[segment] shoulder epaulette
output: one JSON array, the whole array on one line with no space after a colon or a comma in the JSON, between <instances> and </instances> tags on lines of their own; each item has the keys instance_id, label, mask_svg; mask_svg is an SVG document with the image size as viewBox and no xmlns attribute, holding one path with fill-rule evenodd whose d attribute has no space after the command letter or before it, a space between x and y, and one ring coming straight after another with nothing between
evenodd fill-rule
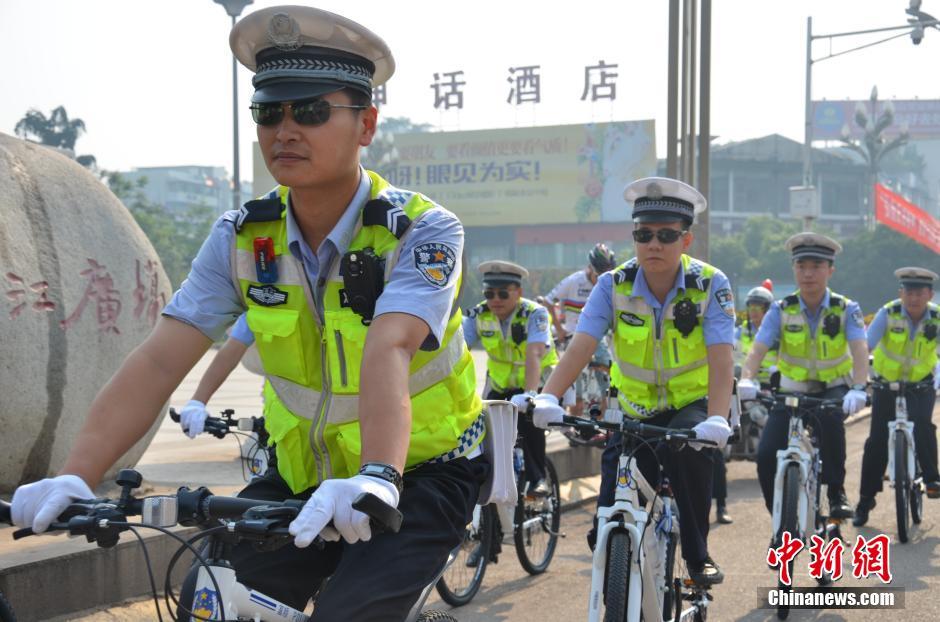
<instances>
[{"instance_id":1,"label":"shoulder epaulette","mask_svg":"<svg viewBox=\"0 0 940 622\"><path fill-rule=\"evenodd\" d=\"M484 311L487 308L485 302L481 302L465 311L465 314L467 317L474 318Z\"/></svg>"},{"instance_id":2,"label":"shoulder epaulette","mask_svg":"<svg viewBox=\"0 0 940 622\"><path fill-rule=\"evenodd\" d=\"M902 304L898 299L892 303L891 302L889 307L888 312L892 314L898 314L902 312Z\"/></svg>"},{"instance_id":3,"label":"shoulder epaulette","mask_svg":"<svg viewBox=\"0 0 940 622\"><path fill-rule=\"evenodd\" d=\"M240 232L245 223L254 222L267 222L280 220L283 211L285 207L279 197L250 200L240 208L234 223L236 232Z\"/></svg>"},{"instance_id":4,"label":"shoulder epaulette","mask_svg":"<svg viewBox=\"0 0 940 622\"><path fill-rule=\"evenodd\" d=\"M400 239L412 222L402 208L395 205L384 198L377 198L367 202L362 213L362 222L364 226L381 226L387 228L396 238Z\"/></svg>"},{"instance_id":5,"label":"shoulder epaulette","mask_svg":"<svg viewBox=\"0 0 940 622\"><path fill-rule=\"evenodd\" d=\"M628 263L613 271L613 277L616 284L622 284L626 282L634 283L639 269L635 264Z\"/></svg>"},{"instance_id":6,"label":"shoulder epaulette","mask_svg":"<svg viewBox=\"0 0 940 622\"><path fill-rule=\"evenodd\" d=\"M830 308L836 308L845 309L847 305L846 299L842 296L837 294L831 293L830 296L830 302L829 304Z\"/></svg>"},{"instance_id":7,"label":"shoulder epaulette","mask_svg":"<svg viewBox=\"0 0 940 622\"><path fill-rule=\"evenodd\" d=\"M779 301L781 308L784 308L799 304L799 296L796 294L792 294Z\"/></svg>"}]
</instances>

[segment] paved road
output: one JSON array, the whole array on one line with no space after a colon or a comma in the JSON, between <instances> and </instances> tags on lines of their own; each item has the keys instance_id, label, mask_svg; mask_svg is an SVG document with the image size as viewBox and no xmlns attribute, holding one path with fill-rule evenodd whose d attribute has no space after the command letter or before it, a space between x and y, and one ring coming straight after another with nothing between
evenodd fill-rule
<instances>
[{"instance_id":1,"label":"paved road","mask_svg":"<svg viewBox=\"0 0 940 622\"><path fill-rule=\"evenodd\" d=\"M510 547L505 550L498 564L489 567L482 590L472 603L452 612L463 622L487 622L504 620L541 622L583 619L590 573L590 560L584 536L592 518L588 507L567 512L563 517L562 528L569 536L561 542L552 565L545 575L529 577L518 564ZM735 520L734 525L714 525L710 539L712 552L727 574L726 582L714 590L715 600L710 611L711 620L759 621L774 619L774 611L760 609L758 588L774 585L775 577L763 562L769 537L769 519L760 499L754 463L735 462L729 465L730 510ZM938 558L940 502L929 500L927 504L927 517L907 545L893 544L891 548L891 566L895 579L893 585L906 588L906 610L902 612L866 611L792 611L790 620L812 620L822 622L884 620L886 615L910 616L915 613L919 619L940 619L940 600L932 597L940 587L940 565ZM868 432L867 419L848 427L848 488L852 502L856 501L862 446ZM844 536L851 542L858 532L870 537L882 529L894 539L893 495L881 494L869 526L858 530L848 525L844 527ZM138 603L73 619L92 621L154 619L152 605ZM875 585L872 581L856 581L850 577L839 582L844 586ZM797 585L809 586L811 582L804 568L797 578ZM435 595L428 604L435 608L448 609ZM845 571L851 576L850 556L847 552Z\"/></svg>"}]
</instances>

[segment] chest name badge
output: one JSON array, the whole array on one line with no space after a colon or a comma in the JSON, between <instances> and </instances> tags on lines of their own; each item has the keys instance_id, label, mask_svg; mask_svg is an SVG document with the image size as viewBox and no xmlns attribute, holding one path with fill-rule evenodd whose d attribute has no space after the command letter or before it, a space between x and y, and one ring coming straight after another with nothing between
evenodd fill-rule
<instances>
[{"instance_id":1,"label":"chest name badge","mask_svg":"<svg viewBox=\"0 0 940 622\"><path fill-rule=\"evenodd\" d=\"M269 284L278 282L278 272L273 241L271 237L260 237L253 240L253 248L257 280L261 283Z\"/></svg>"},{"instance_id":2,"label":"chest name badge","mask_svg":"<svg viewBox=\"0 0 940 622\"><path fill-rule=\"evenodd\" d=\"M626 312L620 312L620 319L630 326L641 326L645 324L645 322L643 319L632 313Z\"/></svg>"},{"instance_id":3,"label":"chest name badge","mask_svg":"<svg viewBox=\"0 0 940 622\"><path fill-rule=\"evenodd\" d=\"M270 285L259 286L255 285L250 285L247 291L247 297L260 305L269 307L281 305L286 303L288 298L288 293Z\"/></svg>"}]
</instances>

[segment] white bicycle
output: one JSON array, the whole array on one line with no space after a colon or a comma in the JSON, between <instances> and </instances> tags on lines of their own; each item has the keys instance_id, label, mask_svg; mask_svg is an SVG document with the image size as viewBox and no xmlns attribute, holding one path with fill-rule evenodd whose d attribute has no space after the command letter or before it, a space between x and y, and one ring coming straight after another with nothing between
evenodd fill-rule
<instances>
[{"instance_id":1,"label":"white bicycle","mask_svg":"<svg viewBox=\"0 0 940 622\"><path fill-rule=\"evenodd\" d=\"M641 473L633 454L639 445L663 441L677 448L696 438L695 430L659 427L642 423L625 416L619 424L567 416L560 425L622 432L624 440L619 460L615 500L612 506L598 508L597 540L593 556L588 622L630 622L664 620L705 622L711 596L707 586L701 586L677 573L680 516L666 478L655 490ZM696 441L703 444L714 444L706 441ZM689 606L683 609L684 600Z\"/></svg>"},{"instance_id":2,"label":"white bicycle","mask_svg":"<svg viewBox=\"0 0 940 622\"><path fill-rule=\"evenodd\" d=\"M889 391L896 394L895 403L895 419L888 422L888 475L891 486L895 489L896 513L898 528L898 537L901 543L908 543L911 524L920 524L923 518L925 486L919 467L915 451L914 436L914 422L908 418L907 404L905 395L907 391L933 391L932 381L913 383L897 382L875 382L871 385L877 389Z\"/></svg>"}]
</instances>

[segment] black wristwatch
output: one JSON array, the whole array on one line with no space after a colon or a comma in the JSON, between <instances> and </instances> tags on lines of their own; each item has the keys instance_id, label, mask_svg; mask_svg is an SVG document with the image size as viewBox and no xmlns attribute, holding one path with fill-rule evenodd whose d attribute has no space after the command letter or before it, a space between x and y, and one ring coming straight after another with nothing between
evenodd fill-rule
<instances>
[{"instance_id":1,"label":"black wristwatch","mask_svg":"<svg viewBox=\"0 0 940 622\"><path fill-rule=\"evenodd\" d=\"M358 472L359 474L384 480L394 485L401 495L403 488L403 482L402 475L392 466L384 463L376 462L370 462L363 465Z\"/></svg>"}]
</instances>

